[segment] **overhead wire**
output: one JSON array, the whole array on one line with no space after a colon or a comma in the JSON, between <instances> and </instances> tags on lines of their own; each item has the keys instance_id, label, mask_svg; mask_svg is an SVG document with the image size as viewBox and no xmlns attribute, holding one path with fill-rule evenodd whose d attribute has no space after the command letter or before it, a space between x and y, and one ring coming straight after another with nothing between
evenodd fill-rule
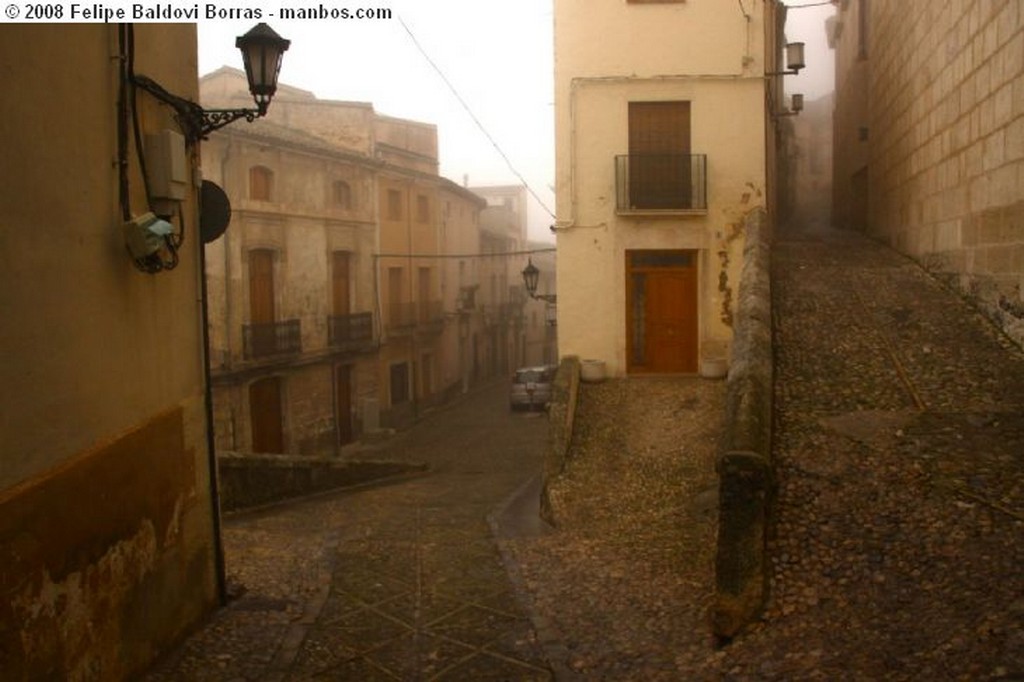
<instances>
[{"instance_id":1,"label":"overhead wire","mask_svg":"<svg viewBox=\"0 0 1024 682\"><path fill-rule=\"evenodd\" d=\"M530 184L518 170L498 143L475 114L458 90L440 67L430 56L409 27L400 16L396 15L396 19L408 35L413 44L427 62L440 77L462 107L498 153L515 176L519 179L530 194L547 213L555 220L555 214L539 196Z\"/></svg>"}]
</instances>

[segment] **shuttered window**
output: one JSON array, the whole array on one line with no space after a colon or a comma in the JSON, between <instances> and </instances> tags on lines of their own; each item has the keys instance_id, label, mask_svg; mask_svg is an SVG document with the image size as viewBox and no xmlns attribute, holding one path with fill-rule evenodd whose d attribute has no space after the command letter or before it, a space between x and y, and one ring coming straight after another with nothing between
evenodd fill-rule
<instances>
[{"instance_id":1,"label":"shuttered window","mask_svg":"<svg viewBox=\"0 0 1024 682\"><path fill-rule=\"evenodd\" d=\"M630 206L641 209L683 209L691 207L690 101L656 101L652 102L630 102L628 112L629 148Z\"/></svg>"},{"instance_id":2,"label":"shuttered window","mask_svg":"<svg viewBox=\"0 0 1024 682\"><path fill-rule=\"evenodd\" d=\"M270 169L262 166L255 166L250 168L249 175L249 195L250 199L262 201L269 201L272 197L273 173Z\"/></svg>"}]
</instances>

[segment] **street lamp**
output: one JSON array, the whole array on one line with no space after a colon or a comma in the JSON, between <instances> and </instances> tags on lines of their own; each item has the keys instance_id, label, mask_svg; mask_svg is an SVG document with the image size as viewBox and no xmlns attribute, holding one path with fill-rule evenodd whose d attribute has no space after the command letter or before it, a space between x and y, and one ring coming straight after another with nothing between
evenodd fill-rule
<instances>
[{"instance_id":1,"label":"street lamp","mask_svg":"<svg viewBox=\"0 0 1024 682\"><path fill-rule=\"evenodd\" d=\"M248 83L260 116L265 115L271 99L276 92L278 77L284 52L289 48L290 41L282 38L265 23L260 23L245 34L236 38L236 47L241 50Z\"/></svg>"},{"instance_id":2,"label":"street lamp","mask_svg":"<svg viewBox=\"0 0 1024 682\"><path fill-rule=\"evenodd\" d=\"M774 114L772 118L778 118L788 116L794 116L799 114L804 108L804 95L799 93L794 93L791 97L791 103L790 110Z\"/></svg>"},{"instance_id":3,"label":"street lamp","mask_svg":"<svg viewBox=\"0 0 1024 682\"><path fill-rule=\"evenodd\" d=\"M798 75L800 70L806 67L804 56L804 48L805 44L802 42L787 43L785 50L786 52L786 61L788 70L775 72L766 73L765 76L790 75Z\"/></svg>"},{"instance_id":4,"label":"street lamp","mask_svg":"<svg viewBox=\"0 0 1024 682\"><path fill-rule=\"evenodd\" d=\"M260 23L236 40L236 46L241 52L250 92L257 108L221 109L205 109L191 101L171 93L150 78L130 72L131 83L145 90L174 109L187 141L191 144L208 137L210 133L243 117L249 122L266 115L271 100L276 91L283 54L290 47L290 41L281 37L265 23Z\"/></svg>"},{"instance_id":5,"label":"street lamp","mask_svg":"<svg viewBox=\"0 0 1024 682\"><path fill-rule=\"evenodd\" d=\"M528 259L528 264L522 272L525 288L530 297L536 300L542 300L548 303L556 304L556 295L548 294L536 295L540 272L538 268L532 264L532 259Z\"/></svg>"}]
</instances>

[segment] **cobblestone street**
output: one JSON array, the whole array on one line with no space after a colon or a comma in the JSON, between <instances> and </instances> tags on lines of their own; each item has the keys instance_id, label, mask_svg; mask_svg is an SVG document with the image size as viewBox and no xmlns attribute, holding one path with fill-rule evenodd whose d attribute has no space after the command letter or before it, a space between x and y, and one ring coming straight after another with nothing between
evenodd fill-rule
<instances>
[{"instance_id":1,"label":"cobblestone street","mask_svg":"<svg viewBox=\"0 0 1024 682\"><path fill-rule=\"evenodd\" d=\"M1024 356L965 303L908 260L855 234L825 233L780 236L773 255L776 332L776 428L774 451L778 476L777 524L769 544L771 598L765 617L721 650L708 638L707 600L713 585L713 521L704 516L714 431L720 421L721 385L698 380L635 379L583 387L581 420L568 470L552 491L561 526L554 536L515 541L514 550L533 592L536 611L562 634L566 664L580 680L1024 680Z\"/></svg>"},{"instance_id":2,"label":"cobblestone street","mask_svg":"<svg viewBox=\"0 0 1024 682\"><path fill-rule=\"evenodd\" d=\"M506 383L501 382L431 416L368 456L378 459L405 459L430 463L432 472L412 480L287 504L258 513L235 516L225 523L224 538L229 586L241 594L145 679L155 680L542 680L551 678L527 616L519 605L495 544L487 516L540 467L546 425L541 414L508 413Z\"/></svg>"},{"instance_id":3,"label":"cobblestone street","mask_svg":"<svg viewBox=\"0 0 1024 682\"><path fill-rule=\"evenodd\" d=\"M582 385L579 421L566 473L550 489L559 527L550 533L495 538L487 518L539 469L546 425L541 415L508 413L501 384L423 421L373 455L428 461L432 473L390 485L325 496L231 519L224 530L230 582L245 591L146 679L153 680L534 680L1024 680L1024 355L962 301L913 263L857 235L821 232L779 236L773 257L776 328L776 522L769 544L771 598L764 618L723 648L710 638L706 612L712 594L716 498L715 457L723 410L724 383L696 378L637 378Z\"/></svg>"},{"instance_id":4,"label":"cobblestone street","mask_svg":"<svg viewBox=\"0 0 1024 682\"><path fill-rule=\"evenodd\" d=\"M763 627L739 639L721 655L716 669L728 679L935 680L1023 679L1024 668L1024 355L973 309L908 260L857 235L827 232L780 236L773 261L777 361L775 458L778 477L777 528L768 548L774 569L771 601Z\"/></svg>"}]
</instances>

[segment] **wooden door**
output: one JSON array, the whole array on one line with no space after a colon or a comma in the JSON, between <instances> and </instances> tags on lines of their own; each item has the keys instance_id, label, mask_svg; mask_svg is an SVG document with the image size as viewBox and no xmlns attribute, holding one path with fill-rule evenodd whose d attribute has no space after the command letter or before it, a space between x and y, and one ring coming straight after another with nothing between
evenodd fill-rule
<instances>
[{"instance_id":1,"label":"wooden door","mask_svg":"<svg viewBox=\"0 0 1024 682\"><path fill-rule=\"evenodd\" d=\"M403 280L403 273L402 268L396 267L390 267L388 270L388 299L389 319L393 327L402 326L405 322L403 312L403 306L404 300L402 288Z\"/></svg>"},{"instance_id":2,"label":"wooden door","mask_svg":"<svg viewBox=\"0 0 1024 682\"><path fill-rule=\"evenodd\" d=\"M665 101L661 102L629 102L629 180L630 206L637 209L683 209L692 207L690 155L690 101Z\"/></svg>"},{"instance_id":3,"label":"wooden door","mask_svg":"<svg viewBox=\"0 0 1024 682\"><path fill-rule=\"evenodd\" d=\"M252 451L256 453L272 453L279 454L284 452L284 444L282 420L280 378L270 377L253 382L249 388L250 413L252 442Z\"/></svg>"},{"instance_id":4,"label":"wooden door","mask_svg":"<svg viewBox=\"0 0 1024 682\"><path fill-rule=\"evenodd\" d=\"M254 357L263 356L275 352L277 345L276 330L274 326L275 316L273 251L258 249L249 252L250 342L250 351Z\"/></svg>"},{"instance_id":5,"label":"wooden door","mask_svg":"<svg viewBox=\"0 0 1024 682\"><path fill-rule=\"evenodd\" d=\"M628 371L639 373L692 373L697 371L698 359L698 286L695 251L629 251L627 255L627 337Z\"/></svg>"},{"instance_id":6,"label":"wooden door","mask_svg":"<svg viewBox=\"0 0 1024 682\"><path fill-rule=\"evenodd\" d=\"M335 316L344 316L350 314L350 253L343 251L337 251L333 253L332 266L332 311Z\"/></svg>"},{"instance_id":7,"label":"wooden door","mask_svg":"<svg viewBox=\"0 0 1024 682\"><path fill-rule=\"evenodd\" d=\"M431 269L428 267L420 267L418 271L418 278L419 322L426 323L430 321L431 312L430 308L431 304Z\"/></svg>"},{"instance_id":8,"label":"wooden door","mask_svg":"<svg viewBox=\"0 0 1024 682\"><path fill-rule=\"evenodd\" d=\"M343 446L353 441L352 412L351 367L347 365L337 366L335 373L335 403L338 444Z\"/></svg>"}]
</instances>

